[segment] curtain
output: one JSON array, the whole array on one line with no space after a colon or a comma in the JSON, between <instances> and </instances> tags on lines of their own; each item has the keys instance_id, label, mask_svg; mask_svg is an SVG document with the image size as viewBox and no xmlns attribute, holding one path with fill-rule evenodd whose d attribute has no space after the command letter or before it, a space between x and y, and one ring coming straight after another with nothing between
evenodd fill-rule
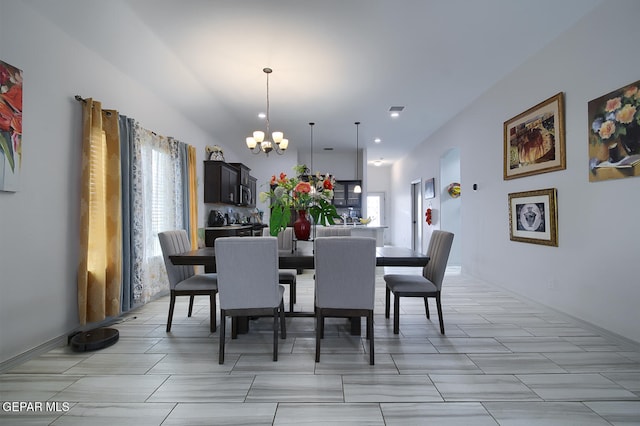
<instances>
[{"instance_id":1,"label":"curtain","mask_svg":"<svg viewBox=\"0 0 640 426\"><path fill-rule=\"evenodd\" d=\"M196 147L189 145L188 148L188 178L189 176L188 189L189 199L188 210L190 221L190 237L191 245L194 250L198 248L198 229L197 225L198 221L197 177L196 174Z\"/></svg>"},{"instance_id":2,"label":"curtain","mask_svg":"<svg viewBox=\"0 0 640 426\"><path fill-rule=\"evenodd\" d=\"M83 103L82 155L81 161L80 247L78 273L78 306L80 325L101 321L108 316L117 316L120 312L120 304L122 252L120 149L118 115L116 111L102 110L101 103L87 98Z\"/></svg>"},{"instance_id":3,"label":"curtain","mask_svg":"<svg viewBox=\"0 0 640 426\"><path fill-rule=\"evenodd\" d=\"M132 233L132 200L131 183L133 178L132 159L135 121L131 118L121 115L120 114L119 119L121 158L122 186L122 278L121 305L121 311L126 312L135 307L132 285L133 268L132 255L133 246Z\"/></svg>"},{"instance_id":4,"label":"curtain","mask_svg":"<svg viewBox=\"0 0 640 426\"><path fill-rule=\"evenodd\" d=\"M183 170L183 150L180 142L158 135L151 131L143 128L136 122L134 128L133 146L131 152L131 250L131 281L132 301L134 305L144 304L158 295L169 291L169 286L161 250L157 234L162 231L185 228Z\"/></svg>"}]
</instances>

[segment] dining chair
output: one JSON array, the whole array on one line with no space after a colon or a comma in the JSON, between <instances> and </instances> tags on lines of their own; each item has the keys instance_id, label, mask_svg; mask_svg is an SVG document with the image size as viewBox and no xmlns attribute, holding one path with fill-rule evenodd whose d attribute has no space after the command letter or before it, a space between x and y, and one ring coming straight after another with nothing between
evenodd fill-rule
<instances>
[{"instance_id":1,"label":"dining chair","mask_svg":"<svg viewBox=\"0 0 640 426\"><path fill-rule=\"evenodd\" d=\"M427 254L430 260L423 268L422 275L396 274L390 274L384 275L386 286L385 309L385 317L389 319L390 311L390 293L394 293L394 321L393 330L394 334L399 334L399 302L401 297L423 297L427 319L430 318L428 303L428 297L435 298L438 314L441 334L445 334L441 302L441 288L454 236L451 232L437 230L432 232Z\"/></svg>"},{"instance_id":2,"label":"dining chair","mask_svg":"<svg viewBox=\"0 0 640 426\"><path fill-rule=\"evenodd\" d=\"M316 362L320 361L321 340L324 336L324 318L329 317L367 317L367 339L369 339L370 364L374 366L374 347L373 316L375 296L375 282L376 250L375 239L362 237L320 237L315 240L315 276L316 346Z\"/></svg>"},{"instance_id":3,"label":"dining chair","mask_svg":"<svg viewBox=\"0 0 640 426\"><path fill-rule=\"evenodd\" d=\"M285 285L289 285L289 311L294 312L294 305L296 302L296 293L297 275L298 273L296 269L279 269L279 283ZM290 227L286 227L284 231L280 232L277 237L278 241L278 250L292 250L293 244L293 229ZM269 236L269 228L263 228L263 236Z\"/></svg>"},{"instance_id":4,"label":"dining chair","mask_svg":"<svg viewBox=\"0 0 640 426\"><path fill-rule=\"evenodd\" d=\"M190 296L190 300L188 313L188 317L191 317L193 308L194 298L197 295L208 295L210 299L210 331L215 333L216 325L216 295L218 291L217 278L217 274L213 273L195 274L194 266L190 265L174 265L168 256L192 250L191 245L186 230L173 230L158 233L159 240L170 286L170 303L166 331L170 333L176 298L178 296Z\"/></svg>"},{"instance_id":5,"label":"dining chair","mask_svg":"<svg viewBox=\"0 0 640 426\"><path fill-rule=\"evenodd\" d=\"M221 319L219 342L219 363L224 364L226 316L232 317L232 337L234 324L238 317L261 316L273 316L273 361L277 361L278 349L278 316L280 320L282 339L286 339L286 330L283 299L284 287L278 284L278 245L276 237L222 237L215 240L215 249Z\"/></svg>"}]
</instances>

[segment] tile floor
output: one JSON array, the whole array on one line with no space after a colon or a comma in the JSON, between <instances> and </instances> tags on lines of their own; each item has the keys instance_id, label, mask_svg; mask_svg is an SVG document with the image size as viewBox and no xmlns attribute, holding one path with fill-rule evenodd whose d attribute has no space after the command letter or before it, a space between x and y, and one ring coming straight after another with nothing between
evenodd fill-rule
<instances>
[{"instance_id":1,"label":"tile floor","mask_svg":"<svg viewBox=\"0 0 640 426\"><path fill-rule=\"evenodd\" d=\"M172 333L165 333L168 300L164 297L124 316L117 325L121 339L114 346L91 353L73 353L66 347L57 348L0 375L0 401L42 402L42 411L13 413L3 404L0 423L10 425L268 425L357 424L368 425L640 425L640 347L516 297L487 283L455 273L446 274L443 295L446 336L440 335L433 304L431 321L426 320L420 299L402 299L401 335L392 334L392 321L384 319L384 287L381 267L377 281L377 302L375 320L376 366L369 366L366 340L349 335L344 319L328 319L320 364L314 363L314 326L312 318L287 318L287 340L280 341L279 362L271 362L271 321L267 318L252 321L250 333L228 342L225 365L218 365L218 333L210 334L207 299L197 299L193 318L186 318L186 297L177 304ZM299 275L297 310L312 310L312 272Z\"/></svg>"}]
</instances>

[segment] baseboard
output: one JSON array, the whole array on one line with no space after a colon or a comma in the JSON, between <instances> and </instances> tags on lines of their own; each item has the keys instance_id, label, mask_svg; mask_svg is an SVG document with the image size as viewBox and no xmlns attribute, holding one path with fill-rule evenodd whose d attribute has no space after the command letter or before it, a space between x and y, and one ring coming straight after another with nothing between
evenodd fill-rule
<instances>
[{"instance_id":1,"label":"baseboard","mask_svg":"<svg viewBox=\"0 0 640 426\"><path fill-rule=\"evenodd\" d=\"M68 345L67 344L69 334L64 334L48 341L38 346L7 360L0 363L0 373L3 373L14 368L55 348Z\"/></svg>"},{"instance_id":2,"label":"baseboard","mask_svg":"<svg viewBox=\"0 0 640 426\"><path fill-rule=\"evenodd\" d=\"M3 373L16 367L53 349L63 346L68 346L72 337L77 334L96 328L105 327L111 325L120 320L120 317L109 317L98 323L93 323L83 327L77 327L62 335L52 339L33 348L14 357L0 363L0 373Z\"/></svg>"}]
</instances>

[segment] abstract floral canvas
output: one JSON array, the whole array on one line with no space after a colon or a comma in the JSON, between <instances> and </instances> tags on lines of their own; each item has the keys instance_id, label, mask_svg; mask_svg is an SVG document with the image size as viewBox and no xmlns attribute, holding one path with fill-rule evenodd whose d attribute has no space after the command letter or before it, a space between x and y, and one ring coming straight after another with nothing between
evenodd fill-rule
<instances>
[{"instance_id":1,"label":"abstract floral canvas","mask_svg":"<svg viewBox=\"0 0 640 426\"><path fill-rule=\"evenodd\" d=\"M16 192L19 187L20 172L22 161L22 102L23 82L21 70L0 60L0 191Z\"/></svg>"}]
</instances>

